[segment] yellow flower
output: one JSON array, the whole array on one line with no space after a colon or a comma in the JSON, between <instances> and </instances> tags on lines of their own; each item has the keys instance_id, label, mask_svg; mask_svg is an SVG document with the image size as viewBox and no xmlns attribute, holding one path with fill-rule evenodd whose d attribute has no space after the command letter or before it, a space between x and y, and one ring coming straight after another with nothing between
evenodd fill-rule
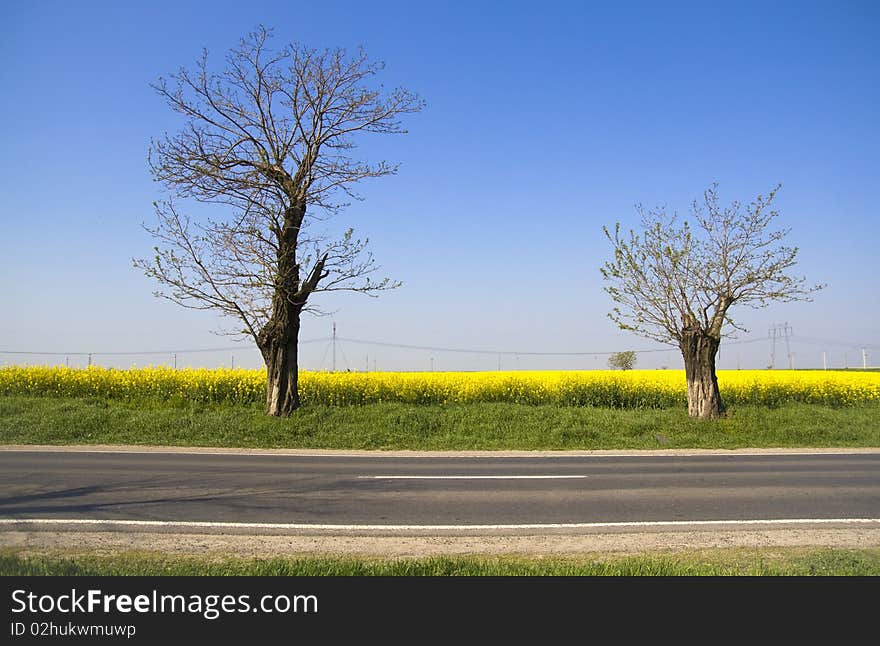
<instances>
[{"instance_id":1,"label":"yellow flower","mask_svg":"<svg viewBox=\"0 0 880 646\"><path fill-rule=\"evenodd\" d=\"M653 370L624 371L556 371L361 373L299 372L299 389L303 403L346 405L393 401L409 403L446 404L477 402L511 402L529 404L588 405L621 408L659 408L683 405L686 399L686 385L683 371ZM23 394L53 396L97 396L124 399L152 398L235 403L260 402L265 398L266 378L264 370L224 369L174 369L161 367L121 370L92 367L85 369L34 366L28 367L0 367L0 394ZM742 370L718 372L719 389L726 404L747 403L775 405L791 401L841 406L880 401L880 372L867 372Z\"/></svg>"}]
</instances>

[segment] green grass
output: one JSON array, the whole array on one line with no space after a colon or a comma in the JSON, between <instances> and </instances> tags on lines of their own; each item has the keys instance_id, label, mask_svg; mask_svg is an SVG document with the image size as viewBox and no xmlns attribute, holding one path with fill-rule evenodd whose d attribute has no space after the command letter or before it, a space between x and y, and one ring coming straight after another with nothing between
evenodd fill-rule
<instances>
[{"instance_id":1,"label":"green grass","mask_svg":"<svg viewBox=\"0 0 880 646\"><path fill-rule=\"evenodd\" d=\"M540 406L494 403L451 405L414 405L391 403L344 407L320 406L303 407L287 420L264 416L261 406L148 401L128 402L104 399L0 396L0 444L125 444L224 447L447 450L632 449L685 448L836 447L880 447L880 405L874 404L842 408L805 404L787 404L776 408L742 405L730 409L725 419L707 422L689 419L685 410L625 410L587 407Z\"/></svg>"},{"instance_id":2,"label":"green grass","mask_svg":"<svg viewBox=\"0 0 880 646\"><path fill-rule=\"evenodd\" d=\"M14 550L0 550L0 576L78 576L202 576L598 576L880 576L880 549L845 550L841 549L718 550L662 555L617 556L601 555L550 558L449 556L411 559L366 559L322 557L273 558L267 559L218 556L171 556L154 553L133 552L110 555L90 555L57 553L29 554Z\"/></svg>"}]
</instances>

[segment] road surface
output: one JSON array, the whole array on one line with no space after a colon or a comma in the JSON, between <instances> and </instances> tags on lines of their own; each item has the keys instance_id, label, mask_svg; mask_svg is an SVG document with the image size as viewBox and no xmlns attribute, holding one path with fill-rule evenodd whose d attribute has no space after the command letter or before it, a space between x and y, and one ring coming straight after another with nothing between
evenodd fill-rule
<instances>
[{"instance_id":1,"label":"road surface","mask_svg":"<svg viewBox=\"0 0 880 646\"><path fill-rule=\"evenodd\" d=\"M880 452L728 452L688 454L543 454L457 455L300 452L188 452L153 450L0 449L0 528L53 527L68 520L85 527L164 529L223 533L258 530L263 533L393 532L466 534L476 532L541 533L662 528L812 525L825 527L880 526Z\"/></svg>"}]
</instances>

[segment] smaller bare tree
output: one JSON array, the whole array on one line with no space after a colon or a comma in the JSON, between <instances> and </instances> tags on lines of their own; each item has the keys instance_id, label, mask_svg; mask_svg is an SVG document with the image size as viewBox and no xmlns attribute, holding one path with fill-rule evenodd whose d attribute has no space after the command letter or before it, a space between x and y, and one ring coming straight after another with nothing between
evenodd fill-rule
<instances>
[{"instance_id":1,"label":"smaller bare tree","mask_svg":"<svg viewBox=\"0 0 880 646\"><path fill-rule=\"evenodd\" d=\"M637 357L635 351L624 351L611 354L608 360L608 364L611 369L617 369L626 370L633 369L636 363Z\"/></svg>"},{"instance_id":2,"label":"smaller bare tree","mask_svg":"<svg viewBox=\"0 0 880 646\"><path fill-rule=\"evenodd\" d=\"M730 317L731 307L741 304L760 309L774 301L810 300L809 295L825 285L805 286L805 278L790 276L789 271L796 263L798 249L781 244L790 229L771 230L771 225L779 213L770 207L780 187L744 207L738 202L723 208L718 204L717 183L704 192L704 203L693 202L693 213L698 229L695 233L687 221L679 225L675 214L667 215L664 208L647 211L638 206L642 228L640 235L632 231L624 238L617 223L613 234L605 227L605 234L614 247L614 258L601 268L602 276L611 284L605 288L616 304L609 316L622 328L660 342L677 345L682 352L686 372L689 415L701 418L717 418L723 410L716 377L715 361L726 324L735 329L745 329Z\"/></svg>"}]
</instances>

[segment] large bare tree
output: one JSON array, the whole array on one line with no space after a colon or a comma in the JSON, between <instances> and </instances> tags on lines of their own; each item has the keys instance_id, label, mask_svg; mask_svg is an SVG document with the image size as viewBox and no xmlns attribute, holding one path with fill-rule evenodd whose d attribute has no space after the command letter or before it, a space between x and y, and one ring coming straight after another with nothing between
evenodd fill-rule
<instances>
[{"instance_id":1,"label":"large bare tree","mask_svg":"<svg viewBox=\"0 0 880 646\"><path fill-rule=\"evenodd\" d=\"M797 248L783 245L783 241L790 229L771 229L778 212L770 206L780 187L744 206L737 201L726 207L718 206L717 183L705 191L703 204L694 201L692 213L697 224L695 232L687 221L679 225L675 214L668 215L663 207L648 211L638 207L643 231L623 236L618 223L613 234L605 227L605 234L614 247L614 258L603 265L601 273L609 283L606 289L616 304L609 316L622 328L660 342L678 345L685 363L689 415L700 418L718 418L723 410L716 377L715 363L725 326L744 330L730 315L731 308L738 304L760 309L775 301L810 300L808 295L824 285L806 286L804 278L790 275L789 270L796 264Z\"/></svg>"},{"instance_id":2,"label":"large bare tree","mask_svg":"<svg viewBox=\"0 0 880 646\"><path fill-rule=\"evenodd\" d=\"M362 50L352 55L341 49L318 51L295 43L274 51L269 48L270 31L262 27L229 52L222 71L211 72L206 51L192 70L182 69L152 86L174 111L186 118L182 130L152 142L149 161L154 178L167 187L169 199L156 203L157 225L150 230L158 241L153 258L134 262L163 286L157 294L190 308L214 309L239 321L234 333L252 336L268 368L267 414L285 417L299 406L297 346L301 315L313 293L342 290L372 293L398 285L388 279L370 280L376 267L365 243L349 231L332 236L327 219L345 206L349 198L360 199L353 187L360 180L394 174L398 166L385 162L369 163L351 157L358 135L404 133L400 116L422 110L423 100L403 87L386 92L374 79L384 65L369 60ZM186 199L211 205L208 217L189 217L182 212L179 203Z\"/></svg>"}]
</instances>

